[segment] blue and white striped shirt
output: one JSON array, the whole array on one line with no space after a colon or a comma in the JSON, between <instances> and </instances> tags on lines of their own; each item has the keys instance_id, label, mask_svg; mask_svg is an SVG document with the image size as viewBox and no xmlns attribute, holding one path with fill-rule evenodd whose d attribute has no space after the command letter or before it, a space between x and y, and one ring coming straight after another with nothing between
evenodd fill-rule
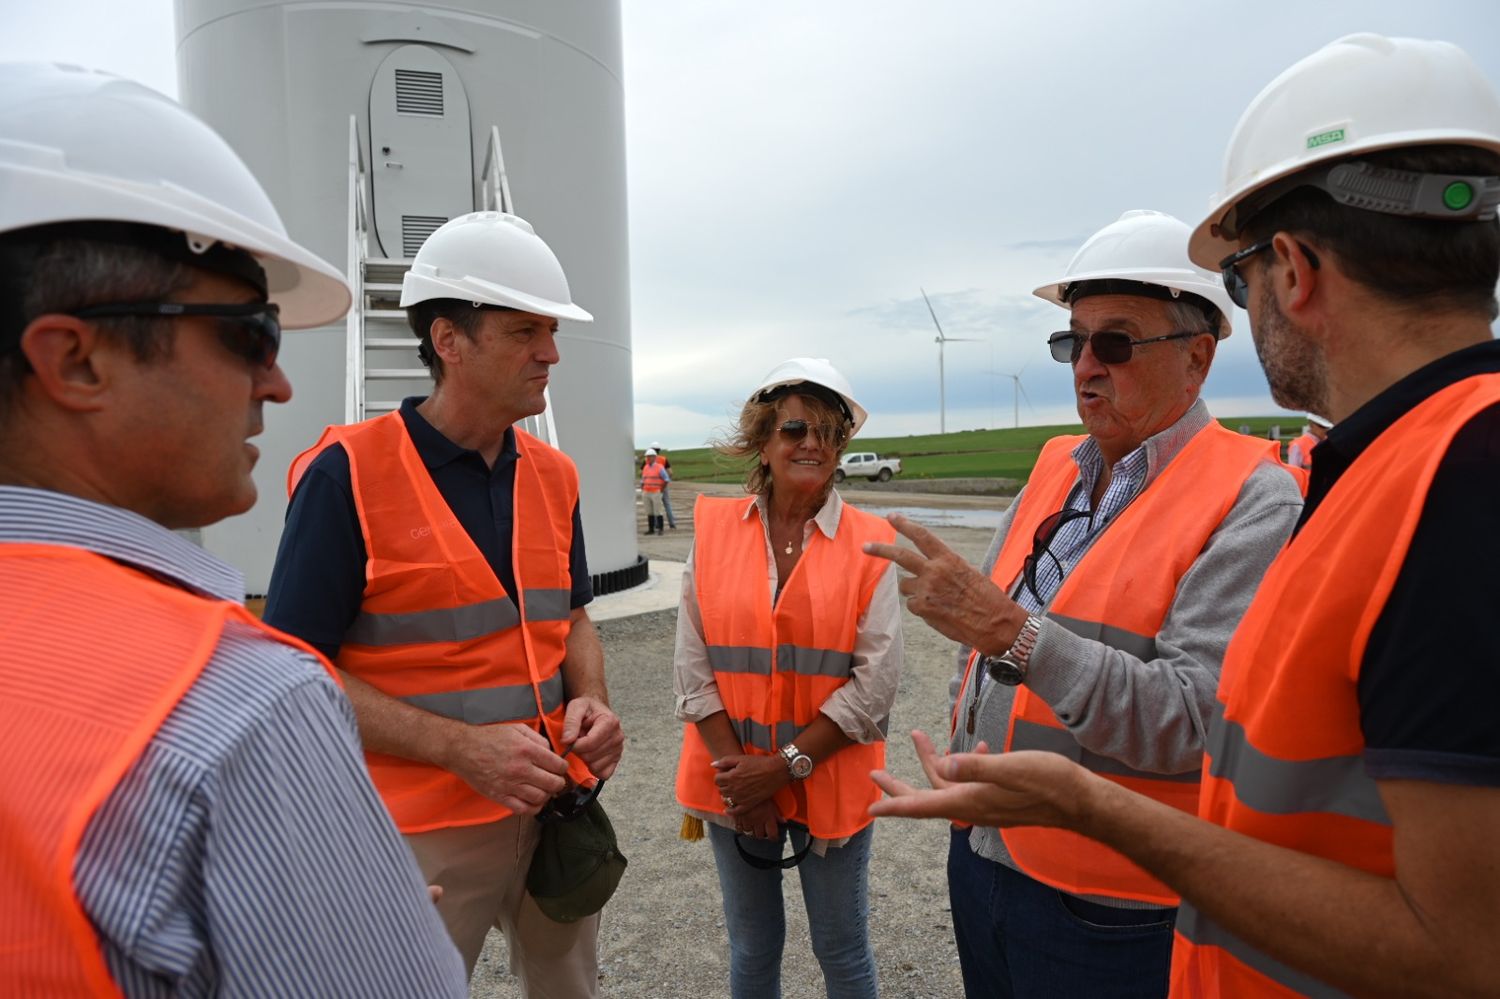
<instances>
[{"instance_id":1,"label":"blue and white striped shirt","mask_svg":"<svg viewBox=\"0 0 1500 999\"><path fill-rule=\"evenodd\" d=\"M126 996L467 996L465 969L425 891L421 876L367 776L350 704L317 661L244 623L230 623L202 673L89 823L76 859L74 888L101 941L108 968ZM165 529L128 511L42 490L0 486L0 542L67 545L110 557L190 591L237 602L244 590L240 573ZM76 627L90 627L87 607L79 607Z\"/></svg>"}]
</instances>

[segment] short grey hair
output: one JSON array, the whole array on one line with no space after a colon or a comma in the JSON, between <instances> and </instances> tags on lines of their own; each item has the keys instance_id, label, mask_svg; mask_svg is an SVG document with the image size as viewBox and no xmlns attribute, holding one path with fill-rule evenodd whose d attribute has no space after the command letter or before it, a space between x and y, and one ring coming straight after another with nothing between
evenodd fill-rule
<instances>
[{"instance_id":1,"label":"short grey hair","mask_svg":"<svg viewBox=\"0 0 1500 999\"><path fill-rule=\"evenodd\" d=\"M1227 318L1210 306L1206 307L1198 301L1188 298L1166 301L1168 319L1174 331L1183 332L1192 332L1201 331L1214 335L1217 340L1228 334ZM1185 349L1193 342L1189 337L1176 341Z\"/></svg>"}]
</instances>

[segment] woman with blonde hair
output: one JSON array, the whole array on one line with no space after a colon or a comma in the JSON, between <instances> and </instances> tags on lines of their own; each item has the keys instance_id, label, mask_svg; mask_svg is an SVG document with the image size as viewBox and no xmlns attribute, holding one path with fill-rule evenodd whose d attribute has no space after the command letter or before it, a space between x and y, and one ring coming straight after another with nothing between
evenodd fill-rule
<instances>
[{"instance_id":1,"label":"woman with blonde hair","mask_svg":"<svg viewBox=\"0 0 1500 999\"><path fill-rule=\"evenodd\" d=\"M867 417L843 376L824 359L794 358L776 367L750 396L720 452L753 460L745 484L749 497L697 499L694 544L684 575L675 660L676 714L686 722L676 788L688 816L684 832L706 821L720 880L731 953L731 995L737 999L778 996L785 929L780 872L797 866L816 954L829 996L868 999L879 992L868 932L868 867L873 829L867 809L880 793L868 774L884 764L884 734L899 678L902 656L900 609L893 567L863 554L862 543L894 539L889 523L844 503L831 484L841 453Z\"/></svg>"}]
</instances>

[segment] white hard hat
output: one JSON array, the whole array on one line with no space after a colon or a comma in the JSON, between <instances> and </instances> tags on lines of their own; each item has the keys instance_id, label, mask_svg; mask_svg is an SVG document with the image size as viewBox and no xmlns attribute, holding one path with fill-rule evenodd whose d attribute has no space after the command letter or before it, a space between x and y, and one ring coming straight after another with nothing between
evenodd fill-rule
<instances>
[{"instance_id":1,"label":"white hard hat","mask_svg":"<svg viewBox=\"0 0 1500 999\"><path fill-rule=\"evenodd\" d=\"M657 456L658 452L653 448L647 448L644 453L645 456Z\"/></svg>"},{"instance_id":2,"label":"white hard hat","mask_svg":"<svg viewBox=\"0 0 1500 999\"><path fill-rule=\"evenodd\" d=\"M658 451L662 449L662 445L658 442L653 442L650 446L650 448Z\"/></svg>"},{"instance_id":3,"label":"white hard hat","mask_svg":"<svg viewBox=\"0 0 1500 999\"><path fill-rule=\"evenodd\" d=\"M768 401L786 393L778 393L776 389L789 388L809 384L829 390L834 398L829 402L841 402L846 417L853 423L848 436L855 437L867 418L867 411L854 399L849 381L825 358L799 357L783 361L769 372L751 395L751 400Z\"/></svg>"},{"instance_id":4,"label":"white hard hat","mask_svg":"<svg viewBox=\"0 0 1500 999\"><path fill-rule=\"evenodd\" d=\"M512 308L555 318L591 322L592 315L572 302L568 282L558 259L529 223L517 216L491 210L458 216L435 230L420 247L412 266L404 278L400 306L404 308L432 299L447 298Z\"/></svg>"},{"instance_id":5,"label":"white hard hat","mask_svg":"<svg viewBox=\"0 0 1500 999\"><path fill-rule=\"evenodd\" d=\"M1338 39L1287 69L1262 90L1239 119L1225 155L1222 186L1211 200L1207 217L1192 234L1189 253L1196 263L1212 267L1238 249L1236 207L1249 196L1276 181L1320 163L1344 159L1354 154L1404 146L1444 144L1470 145L1500 153L1500 98L1465 51L1447 42L1357 34ZM1361 177L1350 175L1343 203L1372 208L1365 198L1389 198L1393 186L1406 215L1452 218L1476 217L1479 199L1459 205L1443 205L1446 182L1418 192L1417 177ZM1453 215L1460 209L1472 210L1470 215ZM1435 207L1436 213L1416 210Z\"/></svg>"},{"instance_id":6,"label":"white hard hat","mask_svg":"<svg viewBox=\"0 0 1500 999\"><path fill-rule=\"evenodd\" d=\"M1124 294L1140 294L1174 301L1187 294L1202 299L1219 311L1221 321L1217 336L1222 339L1230 334L1233 306L1219 273L1198 267L1187 257L1189 226L1169 214L1147 210L1131 210L1090 237L1073 257L1063 277L1034 289L1035 296L1069 309L1080 285L1086 282L1104 282L1092 290ZM1114 282L1129 282L1120 287Z\"/></svg>"},{"instance_id":7,"label":"white hard hat","mask_svg":"<svg viewBox=\"0 0 1500 999\"><path fill-rule=\"evenodd\" d=\"M188 261L200 259L210 270L218 244L249 253L264 271L268 297L280 306L283 327L304 328L334 322L347 312L352 296L339 270L291 240L268 196L245 164L216 132L172 100L140 84L101 72L65 65L0 63L0 233L60 223L108 222L147 225L182 234Z\"/></svg>"}]
</instances>

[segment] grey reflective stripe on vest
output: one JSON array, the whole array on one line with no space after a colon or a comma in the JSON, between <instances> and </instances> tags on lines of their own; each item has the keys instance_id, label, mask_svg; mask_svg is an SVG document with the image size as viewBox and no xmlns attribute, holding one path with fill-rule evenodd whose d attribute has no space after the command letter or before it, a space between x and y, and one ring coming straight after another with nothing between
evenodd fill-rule
<instances>
[{"instance_id":1,"label":"grey reflective stripe on vest","mask_svg":"<svg viewBox=\"0 0 1500 999\"><path fill-rule=\"evenodd\" d=\"M789 672L804 676L848 677L852 669L853 655L848 652L801 647L789 644L777 646L776 661L778 672ZM707 651L709 662L714 672L752 674L769 676L771 671L771 655L767 649L754 647L709 645Z\"/></svg>"},{"instance_id":2,"label":"grey reflective stripe on vest","mask_svg":"<svg viewBox=\"0 0 1500 999\"><path fill-rule=\"evenodd\" d=\"M730 717L730 722L740 740L742 747L755 747L771 752L796 739L800 728L793 722L778 722L775 729L775 739L773 744L770 727L753 720ZM889 717L881 718L876 724L883 737L888 733Z\"/></svg>"},{"instance_id":3,"label":"grey reflective stripe on vest","mask_svg":"<svg viewBox=\"0 0 1500 999\"><path fill-rule=\"evenodd\" d=\"M1049 610L1045 615L1076 635L1089 640L1100 642L1112 648L1130 655L1146 663L1157 658L1157 647L1153 636L1145 636L1114 626L1053 613Z\"/></svg>"},{"instance_id":4,"label":"grey reflective stripe on vest","mask_svg":"<svg viewBox=\"0 0 1500 999\"><path fill-rule=\"evenodd\" d=\"M518 626L520 619L515 605L507 596L498 599L456 607L403 613L373 613L362 610L344 637L346 643L375 646L466 641Z\"/></svg>"},{"instance_id":5,"label":"grey reflective stripe on vest","mask_svg":"<svg viewBox=\"0 0 1500 999\"><path fill-rule=\"evenodd\" d=\"M751 674L769 676L771 671L771 655L769 650L763 648L734 646L708 645L706 651L711 667L714 672Z\"/></svg>"},{"instance_id":6,"label":"grey reflective stripe on vest","mask_svg":"<svg viewBox=\"0 0 1500 999\"><path fill-rule=\"evenodd\" d=\"M1223 718L1223 706L1220 702L1210 725L1206 751L1209 758L1209 773L1232 784L1236 797L1245 805L1262 813L1285 815L1311 812L1336 814L1386 825L1391 824L1375 782L1367 776L1361 756L1335 756L1296 761L1280 759L1267 755L1251 745L1242 725Z\"/></svg>"},{"instance_id":7,"label":"grey reflective stripe on vest","mask_svg":"<svg viewBox=\"0 0 1500 999\"><path fill-rule=\"evenodd\" d=\"M515 604L508 596L470 605L403 613L376 613L362 611L346 633L344 642L360 645L381 646L468 641L513 628L520 624L520 617ZM523 596L529 621L549 621L568 620L571 615L571 591L564 589L524 589Z\"/></svg>"},{"instance_id":8,"label":"grey reflective stripe on vest","mask_svg":"<svg viewBox=\"0 0 1500 999\"><path fill-rule=\"evenodd\" d=\"M1303 972L1293 969L1246 943L1200 913L1189 902L1183 901L1179 909L1175 926L1176 931L1198 946L1220 948L1253 970L1292 990L1315 999L1335 999L1348 995Z\"/></svg>"},{"instance_id":9,"label":"grey reflective stripe on vest","mask_svg":"<svg viewBox=\"0 0 1500 999\"><path fill-rule=\"evenodd\" d=\"M571 592L567 589L524 588L522 591L527 621L553 621L568 620L571 615Z\"/></svg>"},{"instance_id":10,"label":"grey reflective stripe on vest","mask_svg":"<svg viewBox=\"0 0 1500 999\"><path fill-rule=\"evenodd\" d=\"M777 722L775 729L775 738L773 743L770 727L750 719L731 718L730 720L743 747L755 747L770 752L789 742L794 741L799 731L798 726L792 722Z\"/></svg>"},{"instance_id":11,"label":"grey reflective stripe on vest","mask_svg":"<svg viewBox=\"0 0 1500 999\"><path fill-rule=\"evenodd\" d=\"M536 696L528 683L459 691L414 695L398 699L434 714L476 725L527 720L538 717ZM548 714L562 706L564 690L561 672L540 684L543 711Z\"/></svg>"},{"instance_id":12,"label":"grey reflective stripe on vest","mask_svg":"<svg viewBox=\"0 0 1500 999\"><path fill-rule=\"evenodd\" d=\"M1197 769L1184 773L1164 774L1138 770L1112 758L1086 750L1076 740L1070 731L1016 718L1010 751L1039 750L1056 753L1073 760L1092 772L1107 775L1147 779L1174 783L1193 784L1200 780L1201 771Z\"/></svg>"},{"instance_id":13,"label":"grey reflective stripe on vest","mask_svg":"<svg viewBox=\"0 0 1500 999\"><path fill-rule=\"evenodd\" d=\"M790 644L784 644L777 647L777 666L779 672L791 672L804 676L848 677L851 671L853 662L853 653L795 646Z\"/></svg>"}]
</instances>

